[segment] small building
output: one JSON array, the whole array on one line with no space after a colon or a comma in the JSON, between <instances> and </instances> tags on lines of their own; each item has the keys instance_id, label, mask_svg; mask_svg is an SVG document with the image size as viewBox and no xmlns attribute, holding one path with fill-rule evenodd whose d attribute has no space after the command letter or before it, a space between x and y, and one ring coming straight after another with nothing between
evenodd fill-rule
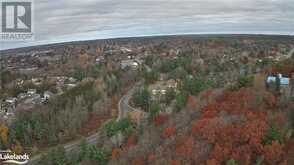
<instances>
[{"instance_id":1,"label":"small building","mask_svg":"<svg viewBox=\"0 0 294 165\"><path fill-rule=\"evenodd\" d=\"M162 96L166 95L167 91L170 89L176 89L178 84L176 80L170 79L171 80L163 81L159 81L156 83L149 86L149 91L151 92L152 96L151 98L154 100L156 100L160 98Z\"/></svg>"},{"instance_id":2,"label":"small building","mask_svg":"<svg viewBox=\"0 0 294 165\"><path fill-rule=\"evenodd\" d=\"M132 52L132 50L126 47L121 47L120 50L124 53L128 53Z\"/></svg>"},{"instance_id":3,"label":"small building","mask_svg":"<svg viewBox=\"0 0 294 165\"><path fill-rule=\"evenodd\" d=\"M294 98L294 73L292 73L290 82L291 92L291 97L293 101ZM294 55L294 54L293 53L293 55Z\"/></svg>"},{"instance_id":4,"label":"small building","mask_svg":"<svg viewBox=\"0 0 294 165\"><path fill-rule=\"evenodd\" d=\"M14 97L12 98L7 98L5 101L6 103L11 104L16 104L17 99Z\"/></svg>"},{"instance_id":5,"label":"small building","mask_svg":"<svg viewBox=\"0 0 294 165\"><path fill-rule=\"evenodd\" d=\"M15 82L17 86L20 86L24 84L24 80L20 79L16 79Z\"/></svg>"},{"instance_id":6,"label":"small building","mask_svg":"<svg viewBox=\"0 0 294 165\"><path fill-rule=\"evenodd\" d=\"M168 88L173 88L173 89L177 88L178 84L176 80L172 79L171 79L167 81L166 84Z\"/></svg>"},{"instance_id":7,"label":"small building","mask_svg":"<svg viewBox=\"0 0 294 165\"><path fill-rule=\"evenodd\" d=\"M42 99L40 94L36 94L32 95L29 97L25 99L23 103L28 104L38 104L42 103Z\"/></svg>"},{"instance_id":8,"label":"small building","mask_svg":"<svg viewBox=\"0 0 294 165\"><path fill-rule=\"evenodd\" d=\"M66 81L66 83L76 83L77 81L78 80L72 77L69 77Z\"/></svg>"},{"instance_id":9,"label":"small building","mask_svg":"<svg viewBox=\"0 0 294 165\"><path fill-rule=\"evenodd\" d=\"M78 85L75 83L67 83L69 84L65 84L68 90L69 89L76 87Z\"/></svg>"},{"instance_id":10,"label":"small building","mask_svg":"<svg viewBox=\"0 0 294 165\"><path fill-rule=\"evenodd\" d=\"M268 76L266 81L268 84L271 83L277 83L277 79L279 79L280 82L279 82L281 86L289 86L290 84L290 78L286 77L284 77L280 74L277 75L279 76Z\"/></svg>"},{"instance_id":11,"label":"small building","mask_svg":"<svg viewBox=\"0 0 294 165\"><path fill-rule=\"evenodd\" d=\"M135 69L137 69L141 63L139 61L135 60L122 60L120 64L120 68L123 69L127 68L128 67Z\"/></svg>"},{"instance_id":12,"label":"small building","mask_svg":"<svg viewBox=\"0 0 294 165\"><path fill-rule=\"evenodd\" d=\"M14 98L7 98L4 103L1 104L1 111L5 112L5 113L9 112L13 112L15 109L17 105L17 98L13 97Z\"/></svg>"},{"instance_id":13,"label":"small building","mask_svg":"<svg viewBox=\"0 0 294 165\"><path fill-rule=\"evenodd\" d=\"M45 91L43 95L43 97L45 100L49 100L50 98L54 96L54 94L50 91Z\"/></svg>"},{"instance_id":14,"label":"small building","mask_svg":"<svg viewBox=\"0 0 294 165\"><path fill-rule=\"evenodd\" d=\"M290 78L286 77L283 77L282 74L278 74L277 76L268 76L266 80L267 85L273 84L277 87L279 84L279 91L278 91L280 95L286 99L289 99L291 97L291 93Z\"/></svg>"},{"instance_id":15,"label":"small building","mask_svg":"<svg viewBox=\"0 0 294 165\"><path fill-rule=\"evenodd\" d=\"M27 97L29 95L26 93L22 93L18 94L17 98L19 99L23 99Z\"/></svg>"},{"instance_id":16,"label":"small building","mask_svg":"<svg viewBox=\"0 0 294 165\"><path fill-rule=\"evenodd\" d=\"M37 90L35 89L28 89L27 94L31 95L35 95L37 92Z\"/></svg>"},{"instance_id":17,"label":"small building","mask_svg":"<svg viewBox=\"0 0 294 165\"><path fill-rule=\"evenodd\" d=\"M34 85L38 85L37 86L42 84L43 83L43 79L41 78L32 78L31 80Z\"/></svg>"},{"instance_id":18,"label":"small building","mask_svg":"<svg viewBox=\"0 0 294 165\"><path fill-rule=\"evenodd\" d=\"M166 90L164 89L152 89L152 95L165 95L166 94Z\"/></svg>"},{"instance_id":19,"label":"small building","mask_svg":"<svg viewBox=\"0 0 294 165\"><path fill-rule=\"evenodd\" d=\"M105 61L104 56L100 56L95 59L95 64L100 64L104 62Z\"/></svg>"}]
</instances>

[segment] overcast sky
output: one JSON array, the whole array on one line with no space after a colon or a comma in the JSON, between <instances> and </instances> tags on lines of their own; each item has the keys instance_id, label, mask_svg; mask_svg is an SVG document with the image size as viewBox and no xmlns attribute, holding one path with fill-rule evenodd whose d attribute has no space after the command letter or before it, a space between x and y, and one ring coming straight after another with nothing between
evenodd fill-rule
<instances>
[{"instance_id":1,"label":"overcast sky","mask_svg":"<svg viewBox=\"0 0 294 165\"><path fill-rule=\"evenodd\" d=\"M35 41L33 42L18 43L14 42L4 43L2 41L0 49L5 49L13 47L18 47L27 46L35 44L43 44L69 41L119 37L142 36L172 34L226 33L279 34L294 34L294 0L34 0L35 7L34 11Z\"/></svg>"}]
</instances>

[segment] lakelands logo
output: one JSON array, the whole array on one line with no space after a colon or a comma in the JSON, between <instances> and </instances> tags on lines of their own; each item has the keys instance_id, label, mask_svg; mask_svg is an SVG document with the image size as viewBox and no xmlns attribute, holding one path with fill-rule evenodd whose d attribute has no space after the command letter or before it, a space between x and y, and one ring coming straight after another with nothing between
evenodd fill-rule
<instances>
[{"instance_id":1,"label":"lakelands logo","mask_svg":"<svg viewBox=\"0 0 294 165\"><path fill-rule=\"evenodd\" d=\"M9 150L5 151L0 151L0 163L13 164L21 164L19 165L27 164L29 159L29 155L25 153L23 154L16 154Z\"/></svg>"},{"instance_id":2,"label":"lakelands logo","mask_svg":"<svg viewBox=\"0 0 294 165\"><path fill-rule=\"evenodd\" d=\"M0 0L1 4L1 39L5 41L12 41L29 40L33 39L33 12L32 7L33 5L32 0L23 0L19 1L9 0Z\"/></svg>"}]
</instances>

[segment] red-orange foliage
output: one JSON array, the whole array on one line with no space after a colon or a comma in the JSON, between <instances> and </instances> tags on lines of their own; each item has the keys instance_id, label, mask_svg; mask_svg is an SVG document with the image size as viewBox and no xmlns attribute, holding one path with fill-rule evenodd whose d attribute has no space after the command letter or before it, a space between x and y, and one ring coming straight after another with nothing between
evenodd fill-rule
<instances>
[{"instance_id":1,"label":"red-orange foliage","mask_svg":"<svg viewBox=\"0 0 294 165\"><path fill-rule=\"evenodd\" d=\"M177 156L192 156L193 152L193 147L195 143L194 138L190 136L191 137L184 138L178 141L177 140L176 147L176 152Z\"/></svg>"},{"instance_id":2,"label":"red-orange foliage","mask_svg":"<svg viewBox=\"0 0 294 165\"><path fill-rule=\"evenodd\" d=\"M284 74L282 75L290 77L291 75L294 71L294 66L291 64L283 63L285 64L281 64L281 67L279 67L273 66L271 72L271 74L276 75L279 73Z\"/></svg>"},{"instance_id":3,"label":"red-orange foliage","mask_svg":"<svg viewBox=\"0 0 294 165\"><path fill-rule=\"evenodd\" d=\"M194 108L197 106L196 98L195 97L190 95L187 100L187 107L191 107Z\"/></svg>"},{"instance_id":4,"label":"red-orange foliage","mask_svg":"<svg viewBox=\"0 0 294 165\"><path fill-rule=\"evenodd\" d=\"M220 164L233 157L237 162L241 162L244 164L249 165L253 163L251 161L256 159L257 155L262 155L263 151L264 151L262 142L268 127L268 119L267 114L264 110L267 108L275 108L275 98L271 95L267 93L262 94L263 100L264 101L259 107L252 107L251 102L256 97L253 97L254 91L247 89L242 89L235 92L228 92L224 94L224 96L216 101L209 104L203 108L203 117L194 123L191 131L193 135L198 134L202 136L206 140L213 144L213 148L210 156L211 160L206 162L209 164Z\"/></svg>"},{"instance_id":5,"label":"red-orange foliage","mask_svg":"<svg viewBox=\"0 0 294 165\"><path fill-rule=\"evenodd\" d=\"M271 145L268 145L264 146L263 150L264 158L265 156L265 161L269 164L279 164L284 162L285 161L283 157L285 153L284 154L283 147L285 147L278 142L277 141L273 141Z\"/></svg>"},{"instance_id":6,"label":"red-orange foliage","mask_svg":"<svg viewBox=\"0 0 294 165\"><path fill-rule=\"evenodd\" d=\"M211 159L206 161L206 165L219 165L221 164L214 159Z\"/></svg>"},{"instance_id":7,"label":"red-orange foliage","mask_svg":"<svg viewBox=\"0 0 294 165\"><path fill-rule=\"evenodd\" d=\"M140 157L138 158L134 158L136 159L132 160L131 165L145 165L145 163L144 158Z\"/></svg>"},{"instance_id":8,"label":"red-orange foliage","mask_svg":"<svg viewBox=\"0 0 294 165\"><path fill-rule=\"evenodd\" d=\"M271 74L275 75L278 74L279 71L278 70L274 65L271 69Z\"/></svg>"},{"instance_id":9,"label":"red-orange foliage","mask_svg":"<svg viewBox=\"0 0 294 165\"><path fill-rule=\"evenodd\" d=\"M243 123L229 123L224 119L220 117L217 117L208 119L203 119L200 121L195 123L192 129L192 133L198 133L212 144L215 144L213 150L211 154L212 158L220 162L229 159L233 157L237 160L242 160L242 162L248 162L245 164L250 164L251 157L251 153L255 152L259 152L262 147L261 143L267 129L267 125L266 121L257 119L251 121L247 120Z\"/></svg>"},{"instance_id":10,"label":"red-orange foliage","mask_svg":"<svg viewBox=\"0 0 294 165\"><path fill-rule=\"evenodd\" d=\"M148 157L148 163L151 163L155 161L156 159L156 155L154 153L150 153Z\"/></svg>"},{"instance_id":11,"label":"red-orange foliage","mask_svg":"<svg viewBox=\"0 0 294 165\"><path fill-rule=\"evenodd\" d=\"M229 158L230 154L231 154L232 146L229 144L224 145L220 144L216 144L214 147L214 148L211 155L213 159L219 162L221 162Z\"/></svg>"},{"instance_id":12,"label":"red-orange foliage","mask_svg":"<svg viewBox=\"0 0 294 165\"><path fill-rule=\"evenodd\" d=\"M198 120L195 124L194 122L194 125L192 127L192 134L200 133L199 132L199 130L204 128L204 127L209 121L209 119L205 118L203 119Z\"/></svg>"},{"instance_id":13,"label":"red-orange foliage","mask_svg":"<svg viewBox=\"0 0 294 165\"><path fill-rule=\"evenodd\" d=\"M176 133L176 129L173 125L172 127L169 127L165 128L162 134L163 139L164 138L168 138L175 134Z\"/></svg>"},{"instance_id":14,"label":"red-orange foliage","mask_svg":"<svg viewBox=\"0 0 294 165\"><path fill-rule=\"evenodd\" d=\"M176 160L172 160L170 164L171 165L182 165L180 161Z\"/></svg>"},{"instance_id":15,"label":"red-orange foliage","mask_svg":"<svg viewBox=\"0 0 294 165\"><path fill-rule=\"evenodd\" d=\"M176 138L176 143L169 148L162 151L167 151L167 156L176 156L169 163L172 165L180 165L188 162L195 163L205 163L208 165L218 165L223 164L230 159L234 159L238 164L247 165L254 164L259 156L264 156L263 164L267 165L288 163L284 160L291 153L284 148L279 142L272 142L271 146L263 143L265 135L268 129L270 121L283 125L285 120L285 113L275 111L277 101L275 97L269 93L263 91L259 93L249 88L243 88L238 91L226 91L223 96L219 98L215 101L210 103L202 109L202 116L193 123L191 130L192 134L186 134ZM172 126L164 129L161 135L163 139L176 135L176 127ZM161 125L167 120L167 116L162 114L155 117L154 121L156 125ZM150 164L154 163L157 157L155 153L146 154L146 160ZM144 159L137 159L132 162L137 164L144 163Z\"/></svg>"},{"instance_id":16,"label":"red-orange foliage","mask_svg":"<svg viewBox=\"0 0 294 165\"><path fill-rule=\"evenodd\" d=\"M168 116L164 114L160 114L156 116L155 115L154 122L156 126L158 126L163 124L167 121L168 117Z\"/></svg>"},{"instance_id":17,"label":"red-orange foliage","mask_svg":"<svg viewBox=\"0 0 294 165\"><path fill-rule=\"evenodd\" d=\"M114 159L118 157L120 153L120 149L116 148L112 149L112 158Z\"/></svg>"},{"instance_id":18,"label":"red-orange foliage","mask_svg":"<svg viewBox=\"0 0 294 165\"><path fill-rule=\"evenodd\" d=\"M207 89L209 90L204 91L201 98L207 101L208 101L210 96L211 96L213 92L212 89Z\"/></svg>"},{"instance_id":19,"label":"red-orange foliage","mask_svg":"<svg viewBox=\"0 0 294 165\"><path fill-rule=\"evenodd\" d=\"M127 139L127 141L125 145L124 144L123 148L127 149L133 145L137 144L136 143L136 137L134 135L130 135Z\"/></svg>"}]
</instances>

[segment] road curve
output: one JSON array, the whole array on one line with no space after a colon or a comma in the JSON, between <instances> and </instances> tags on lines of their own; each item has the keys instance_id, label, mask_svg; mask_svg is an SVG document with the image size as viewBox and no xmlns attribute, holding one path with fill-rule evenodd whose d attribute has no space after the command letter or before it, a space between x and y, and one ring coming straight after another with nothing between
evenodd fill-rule
<instances>
[{"instance_id":1,"label":"road curve","mask_svg":"<svg viewBox=\"0 0 294 165\"><path fill-rule=\"evenodd\" d=\"M118 115L116 119L116 121L119 121L127 116L127 112L133 108L129 106L129 99L130 99L132 95L138 87L139 86L142 84L142 81L141 81L137 83L119 100L118 107ZM85 138L86 142L91 145L96 145L99 139L104 137L101 132L101 131L98 132ZM78 148L82 141L82 139L80 139L65 145L64 146L65 152L68 152L66 153L73 151L73 150ZM40 154L33 157L29 160L28 164L33 165L38 165L42 157L42 155Z\"/></svg>"},{"instance_id":2,"label":"road curve","mask_svg":"<svg viewBox=\"0 0 294 165\"><path fill-rule=\"evenodd\" d=\"M118 116L116 120L117 121L119 121L124 118L127 117L127 112L133 110L133 108L129 105L129 101L133 94L143 82L144 81L141 81L137 83L121 98L118 104Z\"/></svg>"}]
</instances>

